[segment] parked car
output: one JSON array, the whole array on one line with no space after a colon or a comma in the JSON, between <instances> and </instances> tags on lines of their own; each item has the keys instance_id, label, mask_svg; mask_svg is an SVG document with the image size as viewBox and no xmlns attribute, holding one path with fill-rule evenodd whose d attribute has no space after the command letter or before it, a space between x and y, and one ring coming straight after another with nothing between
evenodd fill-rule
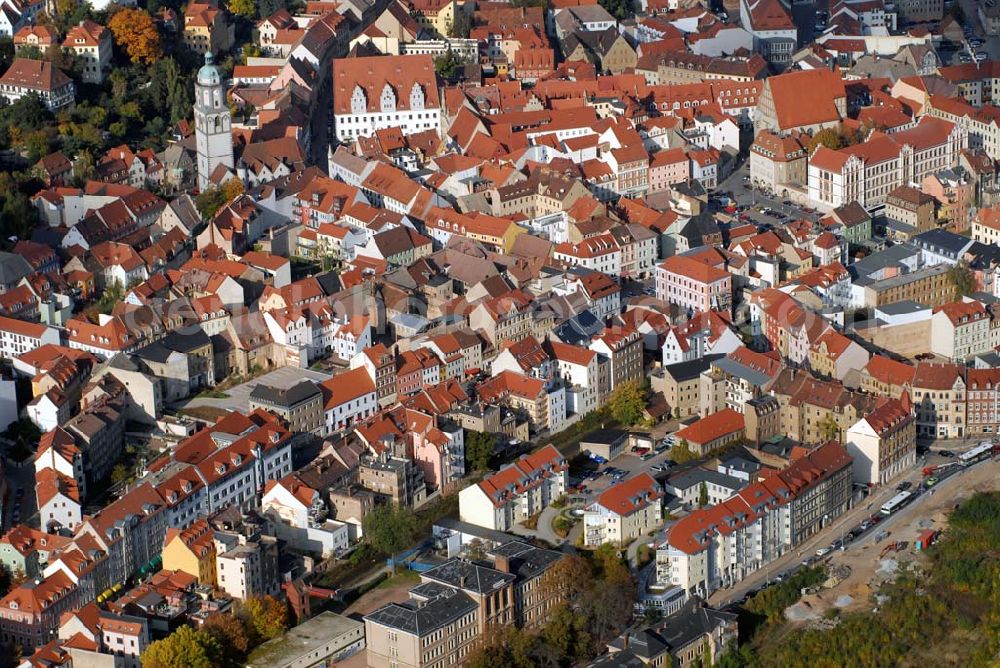
<instances>
[{"instance_id":1,"label":"parked car","mask_svg":"<svg viewBox=\"0 0 1000 668\"><path fill-rule=\"evenodd\" d=\"M830 547L821 547L823 548L819 548L816 552L816 557L821 557L825 556L831 551Z\"/></svg>"},{"instance_id":2,"label":"parked car","mask_svg":"<svg viewBox=\"0 0 1000 668\"><path fill-rule=\"evenodd\" d=\"M897 485L896 490L901 492L902 491L906 491L912 487L912 483L909 481L903 481Z\"/></svg>"},{"instance_id":3,"label":"parked car","mask_svg":"<svg viewBox=\"0 0 1000 668\"><path fill-rule=\"evenodd\" d=\"M954 452L947 450L942 450L939 452L940 456L947 458L953 458L956 456Z\"/></svg>"},{"instance_id":4,"label":"parked car","mask_svg":"<svg viewBox=\"0 0 1000 668\"><path fill-rule=\"evenodd\" d=\"M928 488L932 487L940 481L936 476L931 476L924 481L924 485Z\"/></svg>"}]
</instances>

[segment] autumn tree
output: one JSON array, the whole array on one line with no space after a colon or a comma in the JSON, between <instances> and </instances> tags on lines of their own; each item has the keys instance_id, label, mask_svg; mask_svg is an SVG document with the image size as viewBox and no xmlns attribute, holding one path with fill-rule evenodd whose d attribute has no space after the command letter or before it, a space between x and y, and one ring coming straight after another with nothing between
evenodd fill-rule
<instances>
[{"instance_id":1,"label":"autumn tree","mask_svg":"<svg viewBox=\"0 0 1000 668\"><path fill-rule=\"evenodd\" d=\"M212 635L203 630L195 630L189 626L183 624L172 634L161 640L153 641L141 656L142 668L216 668L223 658L221 646Z\"/></svg>"},{"instance_id":2,"label":"autumn tree","mask_svg":"<svg viewBox=\"0 0 1000 668\"><path fill-rule=\"evenodd\" d=\"M843 144L842 138L839 132L832 128L824 128L816 133L811 140L808 148L810 155L820 144L830 149L835 150L842 148Z\"/></svg>"},{"instance_id":3,"label":"autumn tree","mask_svg":"<svg viewBox=\"0 0 1000 668\"><path fill-rule=\"evenodd\" d=\"M133 63L153 64L162 54L162 50L159 33L151 16L142 9L122 8L115 12L108 23L108 27L111 31L117 44L123 48Z\"/></svg>"},{"instance_id":4,"label":"autumn tree","mask_svg":"<svg viewBox=\"0 0 1000 668\"><path fill-rule=\"evenodd\" d=\"M633 425L641 420L646 406L646 391L643 385L636 381L629 381L619 385L611 394L609 398L609 406L612 416L623 425Z\"/></svg>"},{"instance_id":5,"label":"autumn tree","mask_svg":"<svg viewBox=\"0 0 1000 668\"><path fill-rule=\"evenodd\" d=\"M274 638L284 633L288 627L288 609L285 603L270 596L250 597L240 605L237 611L237 615L249 631L253 644L257 644Z\"/></svg>"},{"instance_id":6,"label":"autumn tree","mask_svg":"<svg viewBox=\"0 0 1000 668\"><path fill-rule=\"evenodd\" d=\"M240 665L252 647L250 635L245 622L234 615L226 613L213 613L204 622L202 629L211 635L219 644L223 648L225 655L233 665Z\"/></svg>"}]
</instances>

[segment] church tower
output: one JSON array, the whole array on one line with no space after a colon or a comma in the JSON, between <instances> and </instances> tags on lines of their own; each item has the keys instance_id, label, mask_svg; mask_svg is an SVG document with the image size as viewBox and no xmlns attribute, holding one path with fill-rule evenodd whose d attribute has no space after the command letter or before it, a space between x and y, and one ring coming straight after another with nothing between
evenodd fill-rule
<instances>
[{"instance_id":1,"label":"church tower","mask_svg":"<svg viewBox=\"0 0 1000 668\"><path fill-rule=\"evenodd\" d=\"M211 52L205 52L205 63L198 72L195 88L195 99L194 110L197 153L198 187L203 191L209 186L209 178L220 163L232 170L234 166L233 145L231 130L231 116L226 99L226 94L219 70L213 63L213 56Z\"/></svg>"}]
</instances>

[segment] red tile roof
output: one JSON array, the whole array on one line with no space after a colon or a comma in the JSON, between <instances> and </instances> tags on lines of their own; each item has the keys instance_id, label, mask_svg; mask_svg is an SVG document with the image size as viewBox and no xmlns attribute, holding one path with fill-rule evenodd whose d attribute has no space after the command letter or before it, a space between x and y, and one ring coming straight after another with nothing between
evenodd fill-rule
<instances>
[{"instance_id":1,"label":"red tile roof","mask_svg":"<svg viewBox=\"0 0 1000 668\"><path fill-rule=\"evenodd\" d=\"M622 516L626 516L632 513L643 509L653 503L658 503L664 494L660 486L653 477L644 472L638 475L613 485L598 496L596 502L608 510Z\"/></svg>"},{"instance_id":2,"label":"red tile roof","mask_svg":"<svg viewBox=\"0 0 1000 668\"><path fill-rule=\"evenodd\" d=\"M678 440L682 439L700 445L709 443L729 434L743 431L745 427L744 416L732 409L727 408L698 420L675 434Z\"/></svg>"}]
</instances>

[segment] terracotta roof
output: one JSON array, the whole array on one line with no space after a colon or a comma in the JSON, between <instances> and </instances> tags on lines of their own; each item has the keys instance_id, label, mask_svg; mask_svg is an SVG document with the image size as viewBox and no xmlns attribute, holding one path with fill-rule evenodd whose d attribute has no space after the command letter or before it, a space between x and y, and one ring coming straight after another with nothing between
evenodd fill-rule
<instances>
[{"instance_id":1,"label":"terracotta roof","mask_svg":"<svg viewBox=\"0 0 1000 668\"><path fill-rule=\"evenodd\" d=\"M959 379L963 378L964 367L956 364L940 364L925 362L919 362L916 367L912 383L913 388L937 390L951 390Z\"/></svg>"},{"instance_id":2,"label":"terracotta roof","mask_svg":"<svg viewBox=\"0 0 1000 668\"><path fill-rule=\"evenodd\" d=\"M500 507L518 495L538 486L546 479L565 470L568 465L565 459L553 445L549 444L505 467L478 483L480 488L491 500L496 507Z\"/></svg>"},{"instance_id":3,"label":"terracotta roof","mask_svg":"<svg viewBox=\"0 0 1000 668\"><path fill-rule=\"evenodd\" d=\"M736 432L743 431L745 427L743 415L731 409L727 408L700 419L676 433L676 437L699 445L709 443L726 435Z\"/></svg>"},{"instance_id":4,"label":"terracotta roof","mask_svg":"<svg viewBox=\"0 0 1000 668\"><path fill-rule=\"evenodd\" d=\"M913 382L913 377L916 372L915 368L907 364L878 355L873 355L865 367L865 372L877 381L891 385L906 385Z\"/></svg>"},{"instance_id":5,"label":"terracotta roof","mask_svg":"<svg viewBox=\"0 0 1000 668\"><path fill-rule=\"evenodd\" d=\"M710 265L685 256L671 256L659 266L670 273L686 277L704 284L710 284L724 279L729 276L728 272Z\"/></svg>"},{"instance_id":6,"label":"terracotta roof","mask_svg":"<svg viewBox=\"0 0 1000 668\"><path fill-rule=\"evenodd\" d=\"M839 121L842 117L835 102L838 98L845 98L844 83L838 72L823 69L790 72L768 78L765 85L770 88L779 128L785 130L803 126Z\"/></svg>"},{"instance_id":7,"label":"terracotta roof","mask_svg":"<svg viewBox=\"0 0 1000 668\"><path fill-rule=\"evenodd\" d=\"M396 97L396 111L410 110L411 92L415 86L422 90L424 95L424 109L436 109L440 106L438 90L433 59L428 55L406 55L335 59L333 63L334 114L351 114L351 98L359 87L365 95L367 113L377 113L381 111L380 99L386 87L393 91Z\"/></svg>"},{"instance_id":8,"label":"terracotta roof","mask_svg":"<svg viewBox=\"0 0 1000 668\"><path fill-rule=\"evenodd\" d=\"M373 380L365 368L361 367L344 372L319 384L324 396L324 406L327 411L336 407L361 398L369 394L374 394L376 390Z\"/></svg>"},{"instance_id":9,"label":"terracotta roof","mask_svg":"<svg viewBox=\"0 0 1000 668\"><path fill-rule=\"evenodd\" d=\"M40 91L52 92L72 82L67 75L47 61L32 60L24 58L16 58L11 65L0 79L0 85L4 85Z\"/></svg>"},{"instance_id":10,"label":"terracotta roof","mask_svg":"<svg viewBox=\"0 0 1000 668\"><path fill-rule=\"evenodd\" d=\"M658 503L664 494L660 486L653 477L644 472L633 477L611 486L597 497L596 503L622 517L643 509L653 503Z\"/></svg>"}]
</instances>

